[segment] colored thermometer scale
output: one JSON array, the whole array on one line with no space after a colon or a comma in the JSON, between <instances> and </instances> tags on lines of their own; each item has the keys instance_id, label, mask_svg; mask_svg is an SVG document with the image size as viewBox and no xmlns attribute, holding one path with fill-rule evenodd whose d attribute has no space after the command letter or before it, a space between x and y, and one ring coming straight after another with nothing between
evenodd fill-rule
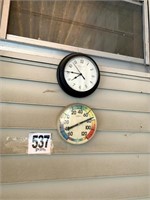
<instances>
[{"instance_id":1,"label":"colored thermometer scale","mask_svg":"<svg viewBox=\"0 0 150 200\"><path fill-rule=\"evenodd\" d=\"M82 144L87 142L92 138L96 131L97 126L97 122L96 117L92 109L85 105L81 104L71 104L73 105L69 105L61 114L58 121L58 130L62 138L66 141L72 144Z\"/></svg>"}]
</instances>

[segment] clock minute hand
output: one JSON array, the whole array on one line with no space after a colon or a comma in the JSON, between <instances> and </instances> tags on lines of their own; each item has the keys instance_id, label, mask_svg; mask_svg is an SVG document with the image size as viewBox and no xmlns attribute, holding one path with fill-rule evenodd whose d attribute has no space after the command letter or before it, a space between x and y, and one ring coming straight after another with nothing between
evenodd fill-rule
<instances>
[{"instance_id":1,"label":"clock minute hand","mask_svg":"<svg viewBox=\"0 0 150 200\"><path fill-rule=\"evenodd\" d=\"M73 128L80 125L81 124L86 122L94 118L95 117L91 117L87 119L80 122L69 127L66 127L68 131Z\"/></svg>"},{"instance_id":2,"label":"clock minute hand","mask_svg":"<svg viewBox=\"0 0 150 200\"><path fill-rule=\"evenodd\" d=\"M80 74L80 73L72 71L64 71L66 72L76 74Z\"/></svg>"},{"instance_id":3,"label":"clock minute hand","mask_svg":"<svg viewBox=\"0 0 150 200\"><path fill-rule=\"evenodd\" d=\"M78 71L84 80L85 80L85 78L76 65L73 63L75 67Z\"/></svg>"}]
</instances>

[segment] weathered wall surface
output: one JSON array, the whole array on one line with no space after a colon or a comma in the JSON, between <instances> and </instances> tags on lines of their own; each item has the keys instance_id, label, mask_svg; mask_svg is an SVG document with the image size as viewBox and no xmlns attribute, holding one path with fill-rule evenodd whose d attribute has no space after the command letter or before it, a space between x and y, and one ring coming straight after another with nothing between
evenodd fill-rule
<instances>
[{"instance_id":1,"label":"weathered wall surface","mask_svg":"<svg viewBox=\"0 0 150 200\"><path fill-rule=\"evenodd\" d=\"M64 93L57 83L56 74L57 65L53 63L45 65L38 62L22 61L15 59L9 59L3 58L0 62L0 99L1 103L0 108L1 115L0 126L1 179L2 199L33 199L119 199L123 199L136 198L143 199L150 198L150 139L150 76L143 72L136 72L110 68L106 66L100 67L101 73L101 80L98 88L93 94L88 97L80 99L71 97ZM69 144L62 140L57 131L57 121L59 114L64 107L72 103L85 103L92 108L97 116L98 124L97 132L91 141L83 145L76 146ZM27 143L28 133L36 131L51 132L54 145L54 149L52 155L46 156L27 154Z\"/></svg>"}]
</instances>

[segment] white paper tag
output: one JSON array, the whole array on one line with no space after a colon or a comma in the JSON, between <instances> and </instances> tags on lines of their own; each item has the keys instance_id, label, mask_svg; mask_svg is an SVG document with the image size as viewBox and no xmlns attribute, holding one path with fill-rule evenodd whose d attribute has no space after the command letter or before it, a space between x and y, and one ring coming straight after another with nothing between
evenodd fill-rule
<instances>
[{"instance_id":1,"label":"white paper tag","mask_svg":"<svg viewBox=\"0 0 150 200\"><path fill-rule=\"evenodd\" d=\"M28 139L28 154L51 154L52 147L53 143L52 145L51 133L30 133Z\"/></svg>"}]
</instances>

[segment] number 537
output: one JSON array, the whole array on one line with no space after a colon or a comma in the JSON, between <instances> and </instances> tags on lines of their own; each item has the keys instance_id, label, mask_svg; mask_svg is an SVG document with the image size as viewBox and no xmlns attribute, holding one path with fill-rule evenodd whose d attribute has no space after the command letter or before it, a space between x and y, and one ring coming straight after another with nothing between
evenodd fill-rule
<instances>
[{"instance_id":1,"label":"number 537","mask_svg":"<svg viewBox=\"0 0 150 200\"><path fill-rule=\"evenodd\" d=\"M34 148L38 148L36 147L41 148L47 148L48 143L50 136L51 135L33 135L32 142L32 147Z\"/></svg>"}]
</instances>

